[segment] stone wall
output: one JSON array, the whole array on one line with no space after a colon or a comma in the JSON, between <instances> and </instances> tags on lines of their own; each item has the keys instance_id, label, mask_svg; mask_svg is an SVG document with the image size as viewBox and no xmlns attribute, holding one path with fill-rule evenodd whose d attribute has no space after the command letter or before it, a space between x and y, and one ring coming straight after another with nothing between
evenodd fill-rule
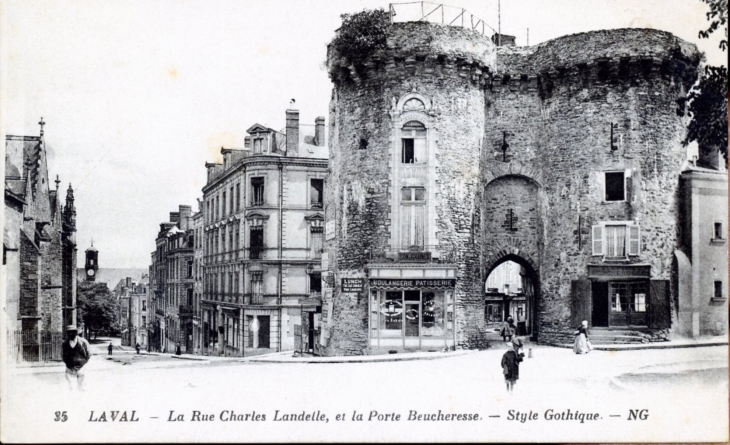
<instances>
[{"instance_id":1,"label":"stone wall","mask_svg":"<svg viewBox=\"0 0 730 445\"><path fill-rule=\"evenodd\" d=\"M563 37L528 49L499 49L497 74L488 93L486 144L491 153L485 153L483 172L485 179L518 170L540 184L539 205L542 221L542 249L540 255L540 285L539 320L541 341L558 341L570 328L570 281L586 277L586 264L601 262L600 257L592 257L590 227L600 221L634 221L641 225L641 253L629 261L651 264L651 279L669 279L674 250L677 246L678 174L686 155L681 142L685 126L676 112L677 99L683 97L696 75L699 55L694 47L667 33L647 30L616 30L594 32ZM626 202L604 202L603 171L630 171ZM512 167L507 167L493 151L502 142L504 130L508 132ZM611 127L612 123L615 149L611 150ZM524 173L526 166L532 166L533 173Z\"/></svg>"},{"instance_id":2,"label":"stone wall","mask_svg":"<svg viewBox=\"0 0 730 445\"><path fill-rule=\"evenodd\" d=\"M393 183L393 144L392 101L412 92L424 96L434 105L429 114L436 139L436 239L438 252L450 255L457 267L457 339L470 338L483 332L483 285L491 268L508 255L516 255L538 273L537 321L540 342L560 342L571 334L571 281L586 278L588 264L600 263L603 258L591 255L591 226L602 221L634 221L641 226L641 252L628 261L651 264L651 279L669 280L677 241L678 175L686 155L681 143L685 127L675 108L696 77L699 55L695 47L663 31L628 29L593 32L562 37L530 48L495 48L488 39L468 30L425 23L392 24L386 49L378 51L359 68L329 49L328 70L335 84L330 112L330 174L326 199L327 220L336 220L337 238L327 244L335 277L362 276L371 255L392 247L391 204L398 185ZM349 353L367 348L367 295L343 295L334 287L334 326L326 354ZM627 199L620 202L605 202L603 178L606 171L626 171ZM505 212L510 205L517 211L518 231L505 233ZM505 154L500 150L504 142L510 146Z\"/></svg>"}]
</instances>

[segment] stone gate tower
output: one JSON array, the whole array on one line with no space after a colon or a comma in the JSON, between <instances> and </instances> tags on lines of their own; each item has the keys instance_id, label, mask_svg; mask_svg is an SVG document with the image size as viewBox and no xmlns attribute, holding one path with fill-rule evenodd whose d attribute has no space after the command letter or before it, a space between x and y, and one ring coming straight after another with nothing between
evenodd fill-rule
<instances>
[{"instance_id":1,"label":"stone gate tower","mask_svg":"<svg viewBox=\"0 0 730 445\"><path fill-rule=\"evenodd\" d=\"M335 235L328 233L328 247L332 253L330 263L335 279L332 301L334 323L330 330L325 351L335 354L355 354L382 349L440 349L453 346L457 338L480 337L484 314L477 252L473 236L474 215L479 213L474 200L480 178L479 163L485 128L485 87L489 82L496 48L489 39L472 30L413 22L391 24L386 48L368 58L359 72L346 57L329 48L328 69L335 84L330 111L330 172L325 218L335 222ZM359 278L363 288L353 293L342 287L342 278Z\"/></svg>"},{"instance_id":2,"label":"stone gate tower","mask_svg":"<svg viewBox=\"0 0 730 445\"><path fill-rule=\"evenodd\" d=\"M575 324L586 319L593 329L624 329L651 338L664 337L679 313L675 252L680 247L679 176L687 157L682 142L686 126L676 107L696 78L700 55L695 47L666 32L641 29L606 30L566 36L531 47L497 46L488 38L470 29L423 22L390 23L385 44L362 60L353 60L330 45L327 68L335 86L330 107L330 171L325 197L327 267L322 267L329 286L323 294L322 353L329 355L361 354L385 351L479 346L485 337L485 280L505 260L520 264L526 304L521 330L540 342L557 343L569 341Z\"/></svg>"}]
</instances>

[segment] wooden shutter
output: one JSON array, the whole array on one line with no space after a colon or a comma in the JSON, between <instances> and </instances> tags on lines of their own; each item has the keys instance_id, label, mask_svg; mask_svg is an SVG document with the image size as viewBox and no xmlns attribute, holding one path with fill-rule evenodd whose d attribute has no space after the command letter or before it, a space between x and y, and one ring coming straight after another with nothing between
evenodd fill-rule
<instances>
[{"instance_id":1,"label":"wooden shutter","mask_svg":"<svg viewBox=\"0 0 730 445\"><path fill-rule=\"evenodd\" d=\"M600 225L593 225L592 228L592 255L596 256L597 255L604 255L603 244L603 227Z\"/></svg>"},{"instance_id":2,"label":"wooden shutter","mask_svg":"<svg viewBox=\"0 0 730 445\"><path fill-rule=\"evenodd\" d=\"M414 163L427 163L427 147L425 138L414 139Z\"/></svg>"},{"instance_id":3,"label":"wooden shutter","mask_svg":"<svg viewBox=\"0 0 730 445\"><path fill-rule=\"evenodd\" d=\"M628 227L629 235L629 245L628 254L631 256L635 256L639 255L640 249L640 225L631 225Z\"/></svg>"},{"instance_id":4,"label":"wooden shutter","mask_svg":"<svg viewBox=\"0 0 730 445\"><path fill-rule=\"evenodd\" d=\"M649 313L649 327L656 329L664 329L671 327L671 319L669 295L669 280L650 280L649 303L648 311Z\"/></svg>"}]
</instances>

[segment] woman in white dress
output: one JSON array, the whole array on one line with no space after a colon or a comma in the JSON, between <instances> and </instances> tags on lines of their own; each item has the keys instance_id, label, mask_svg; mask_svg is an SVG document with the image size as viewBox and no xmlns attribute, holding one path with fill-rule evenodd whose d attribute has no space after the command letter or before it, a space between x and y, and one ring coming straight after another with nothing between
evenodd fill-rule
<instances>
[{"instance_id":1,"label":"woman in white dress","mask_svg":"<svg viewBox=\"0 0 730 445\"><path fill-rule=\"evenodd\" d=\"M590 352L592 348L587 336L588 321L584 320L574 333L575 337L573 351L577 354L582 354Z\"/></svg>"}]
</instances>

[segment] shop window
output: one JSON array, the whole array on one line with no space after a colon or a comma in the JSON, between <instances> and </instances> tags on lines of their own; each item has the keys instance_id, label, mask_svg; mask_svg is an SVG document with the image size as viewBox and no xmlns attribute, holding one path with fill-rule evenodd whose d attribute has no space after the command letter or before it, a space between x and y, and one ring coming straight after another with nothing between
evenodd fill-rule
<instances>
[{"instance_id":1,"label":"shop window","mask_svg":"<svg viewBox=\"0 0 730 445\"><path fill-rule=\"evenodd\" d=\"M635 224L612 224L602 223L592 227L592 254L595 256L603 256L606 258L625 258L628 256L635 256L639 255L640 249L640 226Z\"/></svg>"},{"instance_id":2,"label":"shop window","mask_svg":"<svg viewBox=\"0 0 730 445\"><path fill-rule=\"evenodd\" d=\"M725 298L723 292L723 282L721 281L714 281L714 298L718 299L722 299Z\"/></svg>"},{"instance_id":3,"label":"shop window","mask_svg":"<svg viewBox=\"0 0 730 445\"><path fill-rule=\"evenodd\" d=\"M400 211L401 249L409 249L413 247L423 250L425 243L426 209L425 202L425 188L418 187L401 188L401 207Z\"/></svg>"},{"instance_id":4,"label":"shop window","mask_svg":"<svg viewBox=\"0 0 730 445\"><path fill-rule=\"evenodd\" d=\"M264 204L264 177L252 177L251 180L251 187L252 191L251 206L260 206Z\"/></svg>"},{"instance_id":5,"label":"shop window","mask_svg":"<svg viewBox=\"0 0 730 445\"><path fill-rule=\"evenodd\" d=\"M646 284L642 282L630 283L621 283L613 282L609 284L609 290L611 297L611 311L615 313L642 313L646 312L648 306L646 296Z\"/></svg>"},{"instance_id":6,"label":"shop window","mask_svg":"<svg viewBox=\"0 0 730 445\"><path fill-rule=\"evenodd\" d=\"M323 193L324 179L310 179L310 203L311 207L318 208L322 208L323 204Z\"/></svg>"},{"instance_id":7,"label":"shop window","mask_svg":"<svg viewBox=\"0 0 730 445\"><path fill-rule=\"evenodd\" d=\"M626 189L625 172L605 172L605 201L624 201L626 196Z\"/></svg>"},{"instance_id":8,"label":"shop window","mask_svg":"<svg viewBox=\"0 0 730 445\"><path fill-rule=\"evenodd\" d=\"M380 307L381 312L380 317L380 333L381 337L402 337L403 319L403 310L402 291L385 291L385 298Z\"/></svg>"}]
</instances>

